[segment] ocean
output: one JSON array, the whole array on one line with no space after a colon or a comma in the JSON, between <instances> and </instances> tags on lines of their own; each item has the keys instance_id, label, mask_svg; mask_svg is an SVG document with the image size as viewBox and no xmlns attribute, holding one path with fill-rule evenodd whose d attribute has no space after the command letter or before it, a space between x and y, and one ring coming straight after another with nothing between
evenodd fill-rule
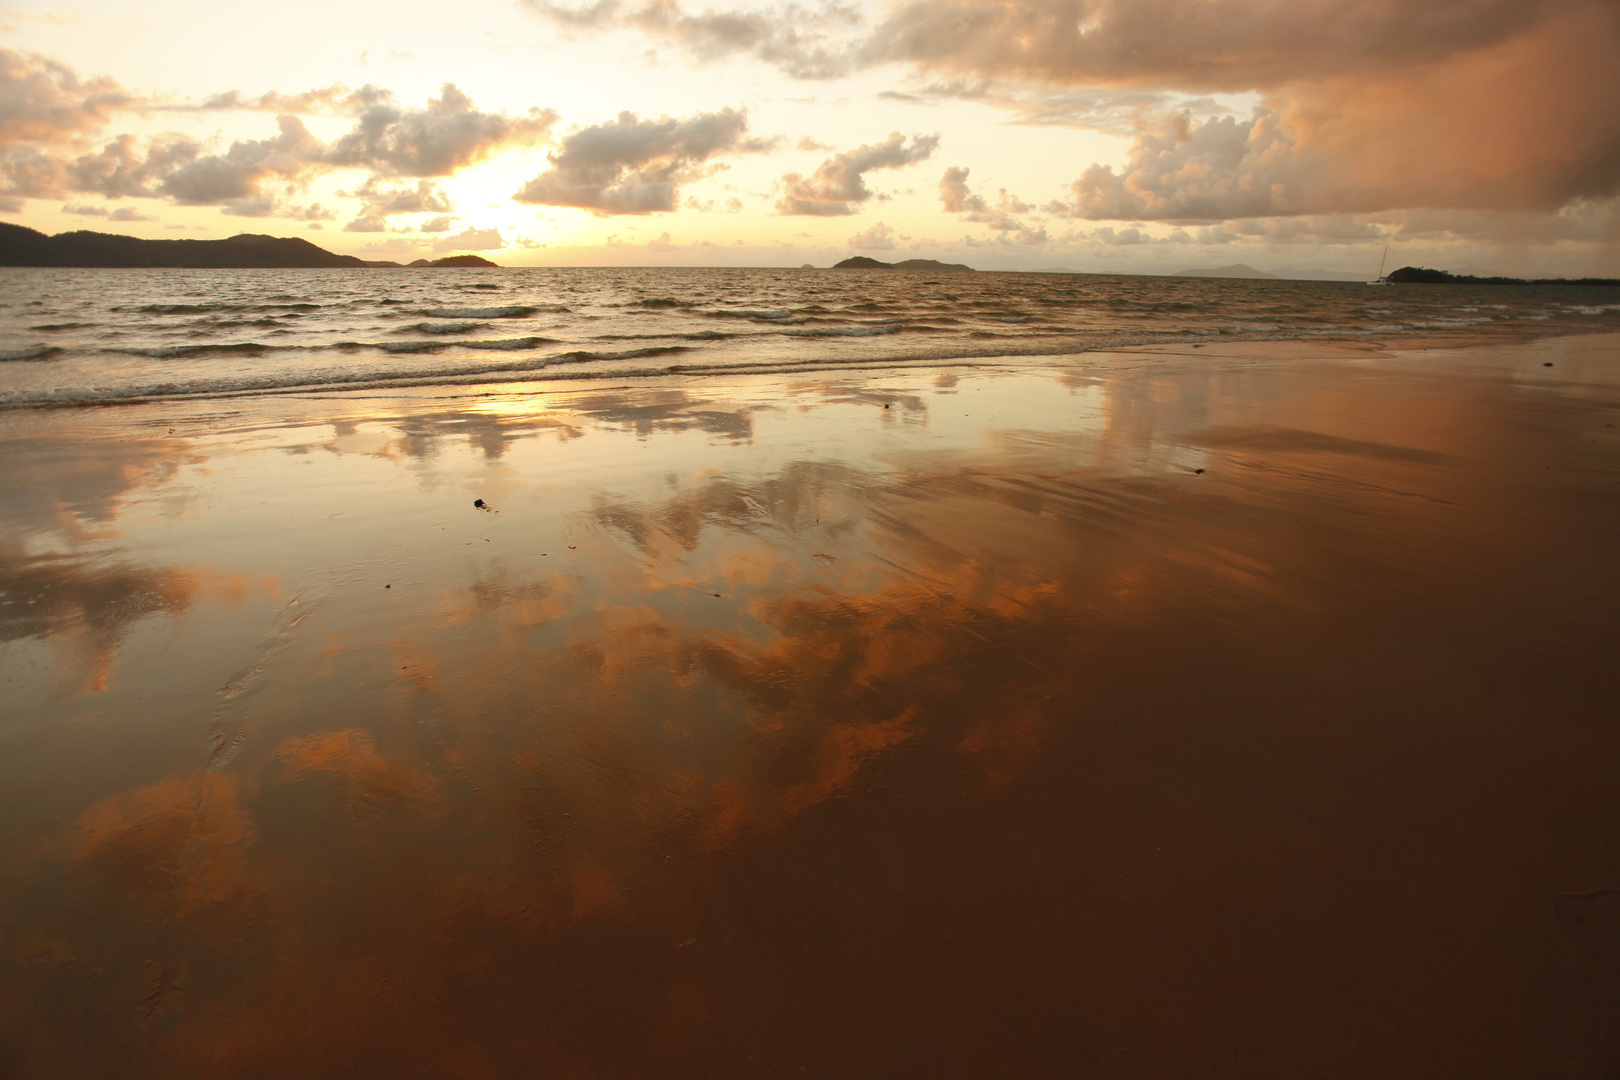
<instances>
[{"instance_id":1,"label":"ocean","mask_svg":"<svg viewBox=\"0 0 1620 1080\"><path fill-rule=\"evenodd\" d=\"M1452 286L1373 287L1358 283L1057 274L694 268L508 268L504 269L356 270L2 269L0 277L0 407L464 383L776 372L1048 357L1139 344L1256 340L1464 340L1620 329L1620 294L1609 288Z\"/></svg>"}]
</instances>

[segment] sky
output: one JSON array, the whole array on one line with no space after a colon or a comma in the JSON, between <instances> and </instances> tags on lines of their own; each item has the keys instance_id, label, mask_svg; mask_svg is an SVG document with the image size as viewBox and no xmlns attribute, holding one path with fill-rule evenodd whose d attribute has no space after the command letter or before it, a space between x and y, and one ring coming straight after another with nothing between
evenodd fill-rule
<instances>
[{"instance_id":1,"label":"sky","mask_svg":"<svg viewBox=\"0 0 1620 1080\"><path fill-rule=\"evenodd\" d=\"M1158 273L1242 263L1284 276L1368 276L1404 265L1521 275L1620 276L1620 4L1612 0L911 0L690 4L675 0L331 0L232 5L181 0L64 0L0 7L0 219L52 233L82 228L157 238L220 238L244 232L303 237L334 252L400 261L472 252L506 265L825 266L852 255L958 261L980 269Z\"/></svg>"}]
</instances>

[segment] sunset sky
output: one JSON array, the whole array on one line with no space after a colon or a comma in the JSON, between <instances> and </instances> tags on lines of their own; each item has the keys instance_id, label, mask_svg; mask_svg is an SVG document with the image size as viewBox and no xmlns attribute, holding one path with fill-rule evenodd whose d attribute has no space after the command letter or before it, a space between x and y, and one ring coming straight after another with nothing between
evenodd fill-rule
<instances>
[{"instance_id":1,"label":"sunset sky","mask_svg":"<svg viewBox=\"0 0 1620 1080\"><path fill-rule=\"evenodd\" d=\"M266 7L173 0L12 3L0 15L0 218L52 233L83 228L153 237L220 238L244 231L304 237L333 251L399 261L472 251L509 265L826 265L853 254L966 262L976 267L1154 273L1243 262L1283 276L1372 275L1387 244L1390 263L1512 274L1620 274L1620 5L1611 0L911 0L683 6L676 0L532 0L283 2Z\"/></svg>"}]
</instances>

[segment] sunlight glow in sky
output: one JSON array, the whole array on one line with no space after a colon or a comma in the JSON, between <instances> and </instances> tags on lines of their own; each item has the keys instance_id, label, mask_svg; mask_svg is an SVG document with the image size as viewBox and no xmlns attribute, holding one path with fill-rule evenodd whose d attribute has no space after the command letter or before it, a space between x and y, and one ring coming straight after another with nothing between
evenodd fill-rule
<instances>
[{"instance_id":1,"label":"sunlight glow in sky","mask_svg":"<svg viewBox=\"0 0 1620 1080\"><path fill-rule=\"evenodd\" d=\"M965 262L980 268L1162 272L1243 262L1283 276L1370 275L1387 244L1393 265L1437 265L1460 271L1584 274L1619 272L1620 10L1605 0L1311 0L1283 6L1252 0L899 0L885 3L684 7L676 0L609 0L587 7L533 0L446 5L409 0L240 7L175 0L144 3L15 3L0 14L0 214L46 233L85 228L147 236L301 235L335 252L402 261L472 250L508 265L825 265L852 254Z\"/></svg>"}]
</instances>

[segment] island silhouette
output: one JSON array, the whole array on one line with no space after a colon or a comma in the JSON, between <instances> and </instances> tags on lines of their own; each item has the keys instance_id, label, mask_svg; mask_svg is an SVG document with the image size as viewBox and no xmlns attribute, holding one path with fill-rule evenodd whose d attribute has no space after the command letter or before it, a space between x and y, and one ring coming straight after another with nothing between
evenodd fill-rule
<instances>
[{"instance_id":1,"label":"island silhouette","mask_svg":"<svg viewBox=\"0 0 1620 1080\"><path fill-rule=\"evenodd\" d=\"M1525 279L1501 276L1482 277L1471 275L1457 275L1446 271L1407 266L1392 272L1387 276L1390 283L1409 284L1559 285L1572 286L1620 286L1620 279L1604 278L1585 278L1573 279L1555 278Z\"/></svg>"},{"instance_id":2,"label":"island silhouette","mask_svg":"<svg viewBox=\"0 0 1620 1080\"><path fill-rule=\"evenodd\" d=\"M150 239L80 230L52 236L12 223L0 223L0 266L35 267L128 268L399 268L405 264L389 261L370 261L330 252L303 239L255 234L241 234L222 240ZM499 265L476 255L466 254L411 262L409 267L495 267Z\"/></svg>"},{"instance_id":3,"label":"island silhouette","mask_svg":"<svg viewBox=\"0 0 1620 1080\"><path fill-rule=\"evenodd\" d=\"M964 264L951 264L929 259L911 259L893 263L889 263L863 256L855 256L834 264L833 269L888 269L942 271L974 271L971 267Z\"/></svg>"}]
</instances>

